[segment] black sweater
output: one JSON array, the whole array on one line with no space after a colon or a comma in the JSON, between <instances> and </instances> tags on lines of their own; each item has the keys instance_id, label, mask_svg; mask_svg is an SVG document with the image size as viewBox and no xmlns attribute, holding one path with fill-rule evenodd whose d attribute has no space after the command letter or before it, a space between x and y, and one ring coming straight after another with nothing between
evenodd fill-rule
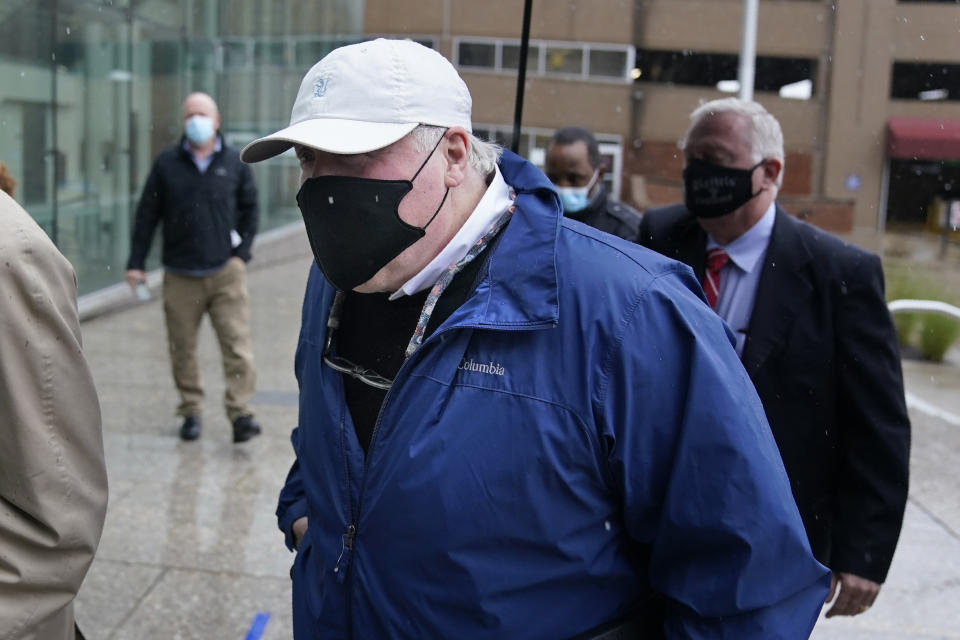
<instances>
[{"instance_id":1,"label":"black sweater","mask_svg":"<svg viewBox=\"0 0 960 640\"><path fill-rule=\"evenodd\" d=\"M416 326L430 288L421 292L390 302L388 293L362 294L350 291L346 296L341 314L340 328L336 337L338 354L359 365L391 379L395 377L404 361L405 350ZM345 396L358 438L365 452L367 451L387 392L370 386L348 375L343 375ZM424 341L470 296L482 274L490 251L489 245L486 250L465 266L455 277L440 297L427 325L424 335Z\"/></svg>"},{"instance_id":2,"label":"black sweater","mask_svg":"<svg viewBox=\"0 0 960 640\"><path fill-rule=\"evenodd\" d=\"M203 174L199 171L181 139L179 143L164 150L157 158L149 175L137 210L127 269L142 269L157 225L163 221L162 264L175 270L200 271L222 267L233 255L249 261L252 242L257 228L258 217L256 188L250 168L240 161L238 151L223 144L221 150L214 153L210 164ZM230 230L235 230L242 240L236 248L232 246Z\"/></svg>"}]
</instances>

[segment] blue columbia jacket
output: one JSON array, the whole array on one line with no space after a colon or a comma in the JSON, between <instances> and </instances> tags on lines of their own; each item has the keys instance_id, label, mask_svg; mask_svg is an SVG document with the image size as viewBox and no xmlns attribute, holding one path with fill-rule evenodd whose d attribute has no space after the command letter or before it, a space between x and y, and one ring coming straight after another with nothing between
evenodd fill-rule
<instances>
[{"instance_id":1,"label":"blue columbia jacket","mask_svg":"<svg viewBox=\"0 0 960 640\"><path fill-rule=\"evenodd\" d=\"M685 638L804 638L809 636L829 586L828 571L813 558L760 402L720 320L706 305L688 267L561 216L559 201L546 178L529 163L505 151L500 170L517 194L515 213L493 250L476 289L402 366L386 398L366 456L359 445L345 400L341 375L322 363L325 323L335 290L314 266L306 290L296 364L300 393L300 419L292 438L297 457L280 497L278 519L292 549L291 523L306 515L310 526L299 547L292 572L295 638L324 638L568 638L610 620L651 589L668 597L665 634ZM630 547L643 549L640 561L627 555Z\"/></svg>"}]
</instances>

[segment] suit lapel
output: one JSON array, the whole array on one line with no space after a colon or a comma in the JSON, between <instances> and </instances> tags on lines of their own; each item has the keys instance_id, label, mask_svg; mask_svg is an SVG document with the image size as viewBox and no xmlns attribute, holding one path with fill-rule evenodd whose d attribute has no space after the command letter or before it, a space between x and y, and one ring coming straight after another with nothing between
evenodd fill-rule
<instances>
[{"instance_id":1,"label":"suit lapel","mask_svg":"<svg viewBox=\"0 0 960 640\"><path fill-rule=\"evenodd\" d=\"M670 246L676 247L676 255L670 256L691 267L694 271L698 282L702 282L705 271L707 235L697 222L696 218L689 214L677 226L675 231L676 235L669 242Z\"/></svg>"},{"instance_id":2,"label":"suit lapel","mask_svg":"<svg viewBox=\"0 0 960 640\"><path fill-rule=\"evenodd\" d=\"M751 377L759 370L773 350L785 341L795 318L804 307L813 288L805 268L811 256L797 228L800 223L792 218L777 205L776 216L758 285L742 358L744 366Z\"/></svg>"}]
</instances>

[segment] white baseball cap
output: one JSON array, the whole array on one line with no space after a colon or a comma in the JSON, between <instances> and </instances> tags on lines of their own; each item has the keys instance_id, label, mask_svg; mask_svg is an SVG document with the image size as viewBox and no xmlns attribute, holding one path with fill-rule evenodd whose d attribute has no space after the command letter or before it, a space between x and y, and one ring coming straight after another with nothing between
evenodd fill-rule
<instances>
[{"instance_id":1,"label":"white baseball cap","mask_svg":"<svg viewBox=\"0 0 960 640\"><path fill-rule=\"evenodd\" d=\"M241 150L241 159L248 163L255 163L275 156L298 144L337 154L365 153L385 147L401 139L420 124L448 127L460 126L471 133L471 97L465 84L449 61L436 51L412 41L381 39L336 48L313 66L303 78L292 112L289 127L250 143Z\"/></svg>"}]
</instances>

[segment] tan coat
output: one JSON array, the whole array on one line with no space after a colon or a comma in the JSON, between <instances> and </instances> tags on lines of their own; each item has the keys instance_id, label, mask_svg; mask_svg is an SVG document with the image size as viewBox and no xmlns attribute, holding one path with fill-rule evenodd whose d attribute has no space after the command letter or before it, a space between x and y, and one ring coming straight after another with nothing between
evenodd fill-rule
<instances>
[{"instance_id":1,"label":"tan coat","mask_svg":"<svg viewBox=\"0 0 960 640\"><path fill-rule=\"evenodd\" d=\"M26 212L7 194L0 192L0 640L57 640L73 638L73 600L90 565L101 534L106 510L107 492L99 406L91 375L82 354L76 299L76 280L73 268Z\"/></svg>"}]
</instances>

